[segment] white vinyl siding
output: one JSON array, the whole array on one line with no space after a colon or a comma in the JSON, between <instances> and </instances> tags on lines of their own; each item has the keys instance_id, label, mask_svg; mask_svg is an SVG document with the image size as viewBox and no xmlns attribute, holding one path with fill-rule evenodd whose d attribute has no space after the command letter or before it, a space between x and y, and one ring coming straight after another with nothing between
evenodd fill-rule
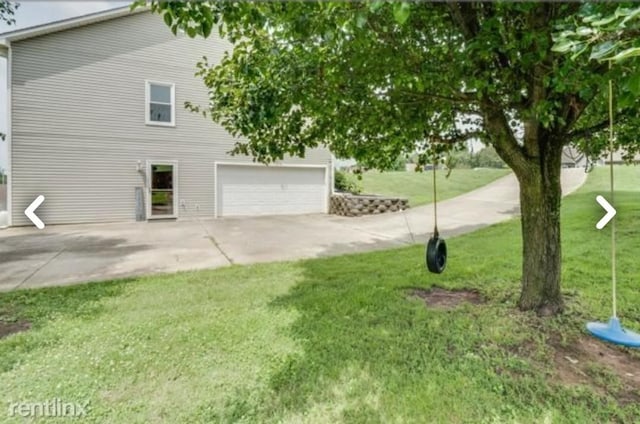
<instances>
[{"instance_id":1,"label":"white vinyl siding","mask_svg":"<svg viewBox=\"0 0 640 424\"><path fill-rule=\"evenodd\" d=\"M206 55L212 63L219 61L230 45L213 35L208 39L191 39L183 35L174 36L159 16L145 12L12 43L12 141L11 146L13 225L30 225L22 211L41 193L47 199L37 211L46 224L119 221L135 221L135 187L146 188L146 172L138 171L138 163L147 163L151 160L176 163L179 171L176 190L179 195L177 213L180 218L215 216L215 162L251 163L251 158L227 155L236 141L222 127L182 107L185 101L201 105L208 105L208 92L200 77L194 77L196 63ZM175 84L174 97L176 127L145 125L146 80ZM306 159L286 158L283 163L328 165L332 159L324 148L307 151Z\"/></svg>"}]
</instances>

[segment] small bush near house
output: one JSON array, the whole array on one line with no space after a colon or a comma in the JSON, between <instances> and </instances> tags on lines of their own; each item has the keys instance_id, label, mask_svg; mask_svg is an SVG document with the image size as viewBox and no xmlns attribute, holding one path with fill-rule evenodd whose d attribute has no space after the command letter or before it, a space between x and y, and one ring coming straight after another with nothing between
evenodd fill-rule
<instances>
[{"instance_id":1,"label":"small bush near house","mask_svg":"<svg viewBox=\"0 0 640 424\"><path fill-rule=\"evenodd\" d=\"M334 187L336 191L347 192L354 194L361 194L362 189L359 183L345 173L341 171L336 170L334 177Z\"/></svg>"},{"instance_id":2,"label":"small bush near house","mask_svg":"<svg viewBox=\"0 0 640 424\"><path fill-rule=\"evenodd\" d=\"M470 152L466 150L453 152L448 156L445 163L448 169L462 169L485 168L496 168L498 169L507 167L504 161L500 158L495 150L491 145L475 153Z\"/></svg>"},{"instance_id":3,"label":"small bush near house","mask_svg":"<svg viewBox=\"0 0 640 424\"><path fill-rule=\"evenodd\" d=\"M495 150L492 146L488 146L481 150L475 154L475 162L474 167L493 168L501 168L505 167L505 163L499 156Z\"/></svg>"},{"instance_id":4,"label":"small bush near house","mask_svg":"<svg viewBox=\"0 0 640 424\"><path fill-rule=\"evenodd\" d=\"M399 156L395 161L391 170L394 171L406 171L406 164L408 163L407 159L403 156Z\"/></svg>"}]
</instances>

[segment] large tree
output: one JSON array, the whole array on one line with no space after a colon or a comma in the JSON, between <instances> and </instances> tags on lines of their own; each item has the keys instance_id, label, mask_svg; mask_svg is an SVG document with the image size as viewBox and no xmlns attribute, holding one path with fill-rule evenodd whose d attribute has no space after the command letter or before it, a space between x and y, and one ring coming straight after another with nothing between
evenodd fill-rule
<instances>
[{"instance_id":1,"label":"large tree","mask_svg":"<svg viewBox=\"0 0 640 424\"><path fill-rule=\"evenodd\" d=\"M296 2L151 2L152 10L159 12L172 31L182 30L192 37L209 35L215 27L235 48L218 63L208 63L205 58L198 66L198 73L209 88L210 105L187 107L209 115L239 139L234 152L248 154L266 162L282 158L285 154L304 155L305 149L326 145L338 156L353 157L366 166L385 169L400 155L420 151L420 162L429 162L441 151L471 138L479 138L492 145L519 180L523 247L521 309L552 315L562 310L560 219L561 191L561 153L565 145L582 140L594 140L594 149L600 148L597 135L606 126L607 118L603 93L607 80L631 73L631 65L610 70L605 64L552 51L554 33L565 28L575 28L575 18L589 6L589 13L611 12L615 6L548 2L495 2L405 3L378 1L354 3ZM619 109L619 119L625 128L633 125L635 101Z\"/></svg>"}]
</instances>

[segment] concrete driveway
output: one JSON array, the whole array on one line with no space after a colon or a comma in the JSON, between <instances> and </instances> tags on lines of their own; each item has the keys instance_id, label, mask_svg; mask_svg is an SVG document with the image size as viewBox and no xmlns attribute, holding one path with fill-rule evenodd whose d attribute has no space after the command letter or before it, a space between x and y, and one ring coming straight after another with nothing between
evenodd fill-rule
<instances>
[{"instance_id":1,"label":"concrete driveway","mask_svg":"<svg viewBox=\"0 0 640 424\"><path fill-rule=\"evenodd\" d=\"M49 226L41 231L31 227L0 229L0 291L68 284L163 272L220 267L229 265L316 257L387 248L427 241L433 228L433 207L428 205L396 213L353 218L325 215L283 216L211 219L190 221ZM461 234L517 216L519 199L518 182L512 174L477 190L438 204L439 230L444 237ZM568 195L587 179L582 169L567 169L562 174L563 192Z\"/></svg>"}]
</instances>

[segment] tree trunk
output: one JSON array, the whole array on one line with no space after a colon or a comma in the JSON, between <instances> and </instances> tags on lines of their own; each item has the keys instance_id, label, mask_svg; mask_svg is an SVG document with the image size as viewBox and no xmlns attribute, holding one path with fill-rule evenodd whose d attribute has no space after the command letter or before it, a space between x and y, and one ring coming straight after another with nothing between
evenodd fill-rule
<instances>
[{"instance_id":1,"label":"tree trunk","mask_svg":"<svg viewBox=\"0 0 640 424\"><path fill-rule=\"evenodd\" d=\"M540 143L540 157L531 159L529 166L517 173L520 186L520 201L523 248L522 289L519 304L520 310L535 310L540 315L553 315L563 310L563 302L561 292L561 246L560 223L561 191L561 159L562 145L548 141L547 143Z\"/></svg>"}]
</instances>

